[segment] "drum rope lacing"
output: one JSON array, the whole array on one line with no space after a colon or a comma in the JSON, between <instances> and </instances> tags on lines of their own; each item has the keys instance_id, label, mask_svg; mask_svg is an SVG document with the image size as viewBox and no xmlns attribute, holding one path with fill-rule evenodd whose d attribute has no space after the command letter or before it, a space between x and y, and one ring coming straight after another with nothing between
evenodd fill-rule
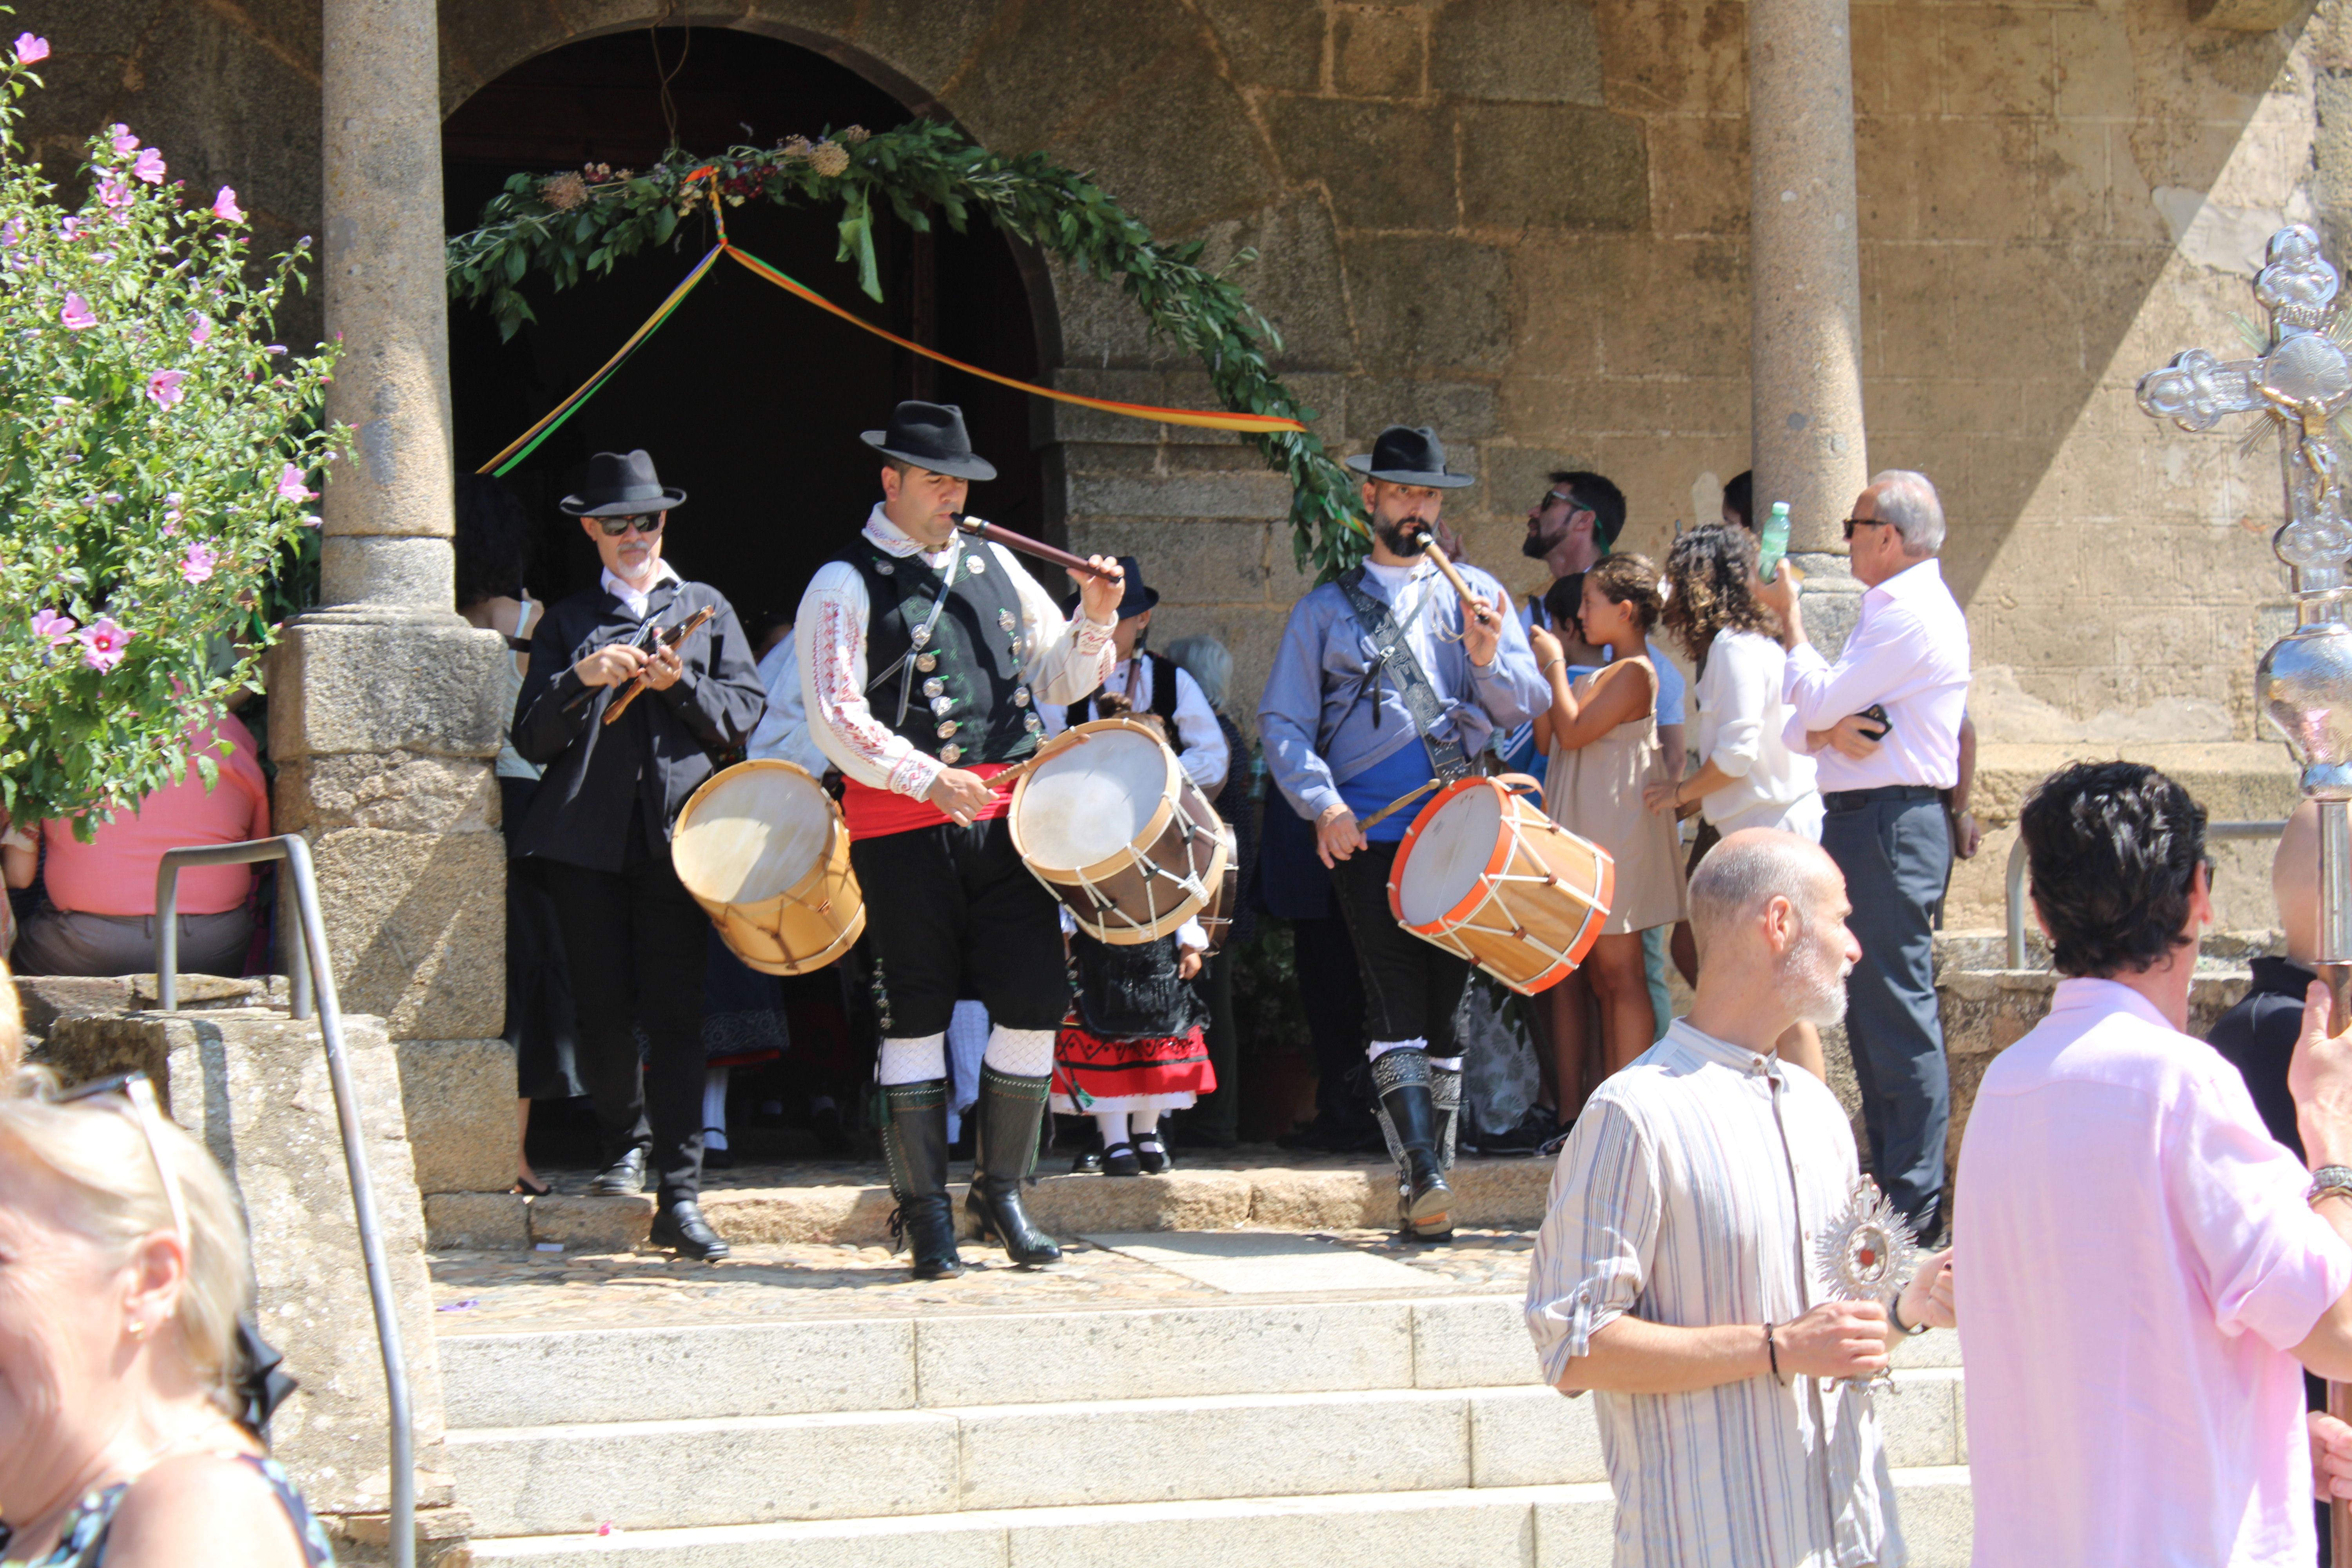
<instances>
[{"instance_id":1,"label":"drum rope lacing","mask_svg":"<svg viewBox=\"0 0 2352 1568\"><path fill-rule=\"evenodd\" d=\"M1584 906L1589 914L1599 910L1598 900L1563 882L1551 872L1538 876L1506 871L1482 874L1478 880L1486 891L1475 912L1437 935L1420 934L1474 963L1480 962L1473 952L1454 936L1457 931L1469 931L1489 935L1507 936L1525 943L1556 963L1569 963L1573 936L1567 947L1556 947L1543 942L1515 923L1503 928L1482 923L1480 918L1495 901L1495 889L1501 884L1514 882L1556 887ZM1513 850L1506 864L1515 863L1525 848L1525 837L1518 822L1513 821L1506 825Z\"/></svg>"}]
</instances>

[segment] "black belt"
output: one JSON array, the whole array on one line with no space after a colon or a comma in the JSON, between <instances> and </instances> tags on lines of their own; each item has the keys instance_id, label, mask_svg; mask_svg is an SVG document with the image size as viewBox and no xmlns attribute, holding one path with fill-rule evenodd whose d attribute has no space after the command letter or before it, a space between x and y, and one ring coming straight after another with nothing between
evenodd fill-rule
<instances>
[{"instance_id":1,"label":"black belt","mask_svg":"<svg viewBox=\"0 0 2352 1568\"><path fill-rule=\"evenodd\" d=\"M1944 792L1939 786L1901 784L1851 791L1823 792L1822 798L1828 811L1853 810L1877 802L1940 799Z\"/></svg>"}]
</instances>

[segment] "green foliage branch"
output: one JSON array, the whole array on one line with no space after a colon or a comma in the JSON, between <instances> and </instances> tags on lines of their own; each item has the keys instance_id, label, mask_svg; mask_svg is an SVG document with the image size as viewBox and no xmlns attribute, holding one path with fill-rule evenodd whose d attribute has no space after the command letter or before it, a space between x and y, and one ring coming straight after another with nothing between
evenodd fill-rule
<instances>
[{"instance_id":1,"label":"green foliage branch","mask_svg":"<svg viewBox=\"0 0 2352 1568\"><path fill-rule=\"evenodd\" d=\"M229 695L254 683L283 563L316 558L310 480L343 442L320 416L334 351L295 356L266 340L289 286L307 287L308 241L257 268L233 190L191 207L161 155L118 125L88 143L89 195L69 211L18 141L20 100L47 45L27 33L0 60L0 811L17 823L69 817L85 838L113 812L187 774L187 737L218 721ZM217 783L218 763L207 748L193 761L207 788Z\"/></svg>"},{"instance_id":2,"label":"green foliage branch","mask_svg":"<svg viewBox=\"0 0 2352 1568\"><path fill-rule=\"evenodd\" d=\"M534 318L520 286L536 273L560 290L611 270L620 259L672 241L681 223L713 202L839 205L840 259L856 265L863 291L881 300L871 223L878 202L916 230L929 230L935 213L960 233L977 212L1014 239L1062 257L1089 276L1118 284L1144 312L1153 333L1199 357L1226 409L1312 421L1316 414L1291 395L1267 360L1282 349L1278 332L1249 303L1233 273L1255 258L1246 248L1219 270L1202 265L1202 241L1162 244L1097 184L1035 153L1003 158L943 122L918 121L877 134L854 126L814 142L796 136L770 150L740 145L708 160L675 151L649 169L615 171L603 164L545 177L518 173L485 207L479 227L447 241L448 286L458 301L486 301L506 337ZM1293 548L1300 568L1333 576L1360 558L1369 545L1355 527L1359 482L1312 434L1279 432L1244 436L1292 485Z\"/></svg>"}]
</instances>

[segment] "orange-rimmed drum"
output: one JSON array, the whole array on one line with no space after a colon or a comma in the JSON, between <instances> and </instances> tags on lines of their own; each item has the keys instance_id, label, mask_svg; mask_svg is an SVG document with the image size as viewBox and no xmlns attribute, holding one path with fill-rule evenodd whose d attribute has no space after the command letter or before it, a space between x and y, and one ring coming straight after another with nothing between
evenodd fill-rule
<instances>
[{"instance_id":1,"label":"orange-rimmed drum","mask_svg":"<svg viewBox=\"0 0 2352 1568\"><path fill-rule=\"evenodd\" d=\"M1540 786L1524 774L1463 779L1444 787L1421 811L1402 839L1388 884L1391 911L1406 930L1473 963L1517 992L1532 994L1563 979L1580 964L1601 932L1613 895L1613 860L1606 849L1560 827L1540 809Z\"/></svg>"},{"instance_id":2,"label":"orange-rimmed drum","mask_svg":"<svg viewBox=\"0 0 2352 1568\"><path fill-rule=\"evenodd\" d=\"M1077 725L1045 744L1017 784L1009 815L1013 843L1027 867L1072 912L1081 930L1109 945L1138 945L1171 933L1215 898L1232 855L1230 831L1155 730L1133 720L1114 718Z\"/></svg>"},{"instance_id":3,"label":"orange-rimmed drum","mask_svg":"<svg viewBox=\"0 0 2352 1568\"><path fill-rule=\"evenodd\" d=\"M697 789L681 812L672 837L672 858L680 881L710 918L727 946L751 968L771 974L797 975L831 963L847 951L866 928L863 897L850 865L848 832L837 805L812 776L797 765L775 760L752 760L719 771Z\"/></svg>"}]
</instances>

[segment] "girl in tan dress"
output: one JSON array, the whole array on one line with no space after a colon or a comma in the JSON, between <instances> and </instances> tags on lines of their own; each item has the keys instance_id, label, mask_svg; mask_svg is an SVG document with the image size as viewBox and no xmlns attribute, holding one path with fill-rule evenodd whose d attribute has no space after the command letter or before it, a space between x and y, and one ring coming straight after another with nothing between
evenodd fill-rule
<instances>
[{"instance_id":1,"label":"girl in tan dress","mask_svg":"<svg viewBox=\"0 0 2352 1568\"><path fill-rule=\"evenodd\" d=\"M1612 555L1586 574L1580 619L1586 643L1610 647L1616 657L1570 686L1559 642L1539 627L1530 635L1538 664L1552 691L1553 707L1537 720L1537 743L1549 751L1545 807L1555 822L1609 850L1616 863L1612 912L1582 968L1601 1009L1604 1073L1614 1073L1648 1049L1657 1024L1646 984L1641 931L1683 919L1686 907L1683 863L1673 819L1645 809L1644 786L1664 775L1655 721L1657 675L1643 648L1664 606L1656 569L1640 555ZM1570 1063L1562 1062L1562 1110L1570 1103ZM1557 1020L1556 1037L1572 1037L1568 1020Z\"/></svg>"}]
</instances>

